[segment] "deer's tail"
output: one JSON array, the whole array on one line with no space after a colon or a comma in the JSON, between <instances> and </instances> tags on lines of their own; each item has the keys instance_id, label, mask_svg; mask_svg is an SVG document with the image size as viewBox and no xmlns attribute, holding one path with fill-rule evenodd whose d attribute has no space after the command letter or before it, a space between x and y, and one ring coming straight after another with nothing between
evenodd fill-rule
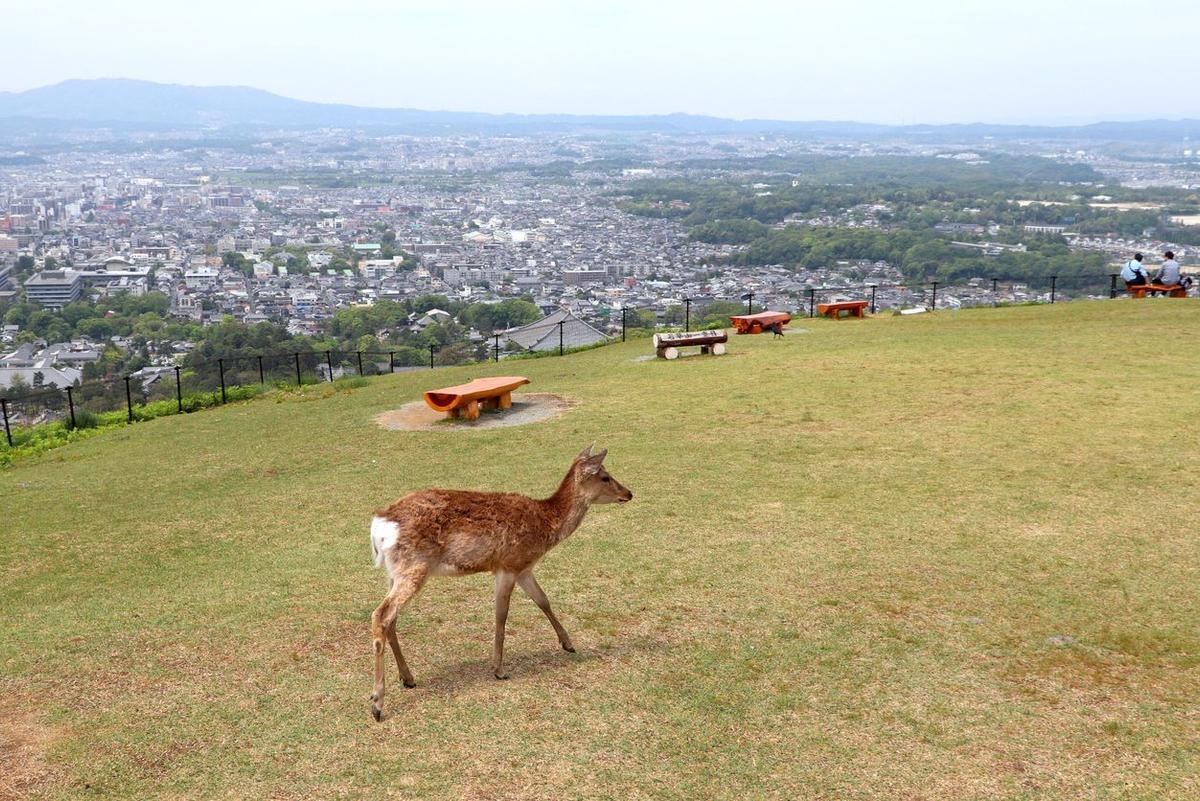
<instances>
[{"instance_id":1,"label":"deer's tail","mask_svg":"<svg viewBox=\"0 0 1200 801\"><path fill-rule=\"evenodd\" d=\"M399 532L399 526L396 522L376 516L372 520L370 535L374 566L380 567L384 564L386 552L396 543Z\"/></svg>"}]
</instances>

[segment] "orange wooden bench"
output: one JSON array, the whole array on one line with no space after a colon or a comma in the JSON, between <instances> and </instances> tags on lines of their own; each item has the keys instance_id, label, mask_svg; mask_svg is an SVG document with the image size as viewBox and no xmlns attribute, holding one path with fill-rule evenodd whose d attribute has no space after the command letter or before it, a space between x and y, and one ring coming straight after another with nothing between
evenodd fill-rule
<instances>
[{"instance_id":1,"label":"orange wooden bench","mask_svg":"<svg viewBox=\"0 0 1200 801\"><path fill-rule=\"evenodd\" d=\"M777 323L784 327L790 320L790 314L783 312L764 311L756 314L731 316L730 320L737 334L761 334L764 329Z\"/></svg>"},{"instance_id":2,"label":"orange wooden bench","mask_svg":"<svg viewBox=\"0 0 1200 801\"><path fill-rule=\"evenodd\" d=\"M846 301L817 304L817 310L821 315L835 319L839 319L842 311L848 312L848 316L855 317L860 319L864 318L866 310L869 304L867 300L861 300L857 301Z\"/></svg>"},{"instance_id":3,"label":"orange wooden bench","mask_svg":"<svg viewBox=\"0 0 1200 801\"><path fill-rule=\"evenodd\" d=\"M470 420L479 419L481 406L485 408L507 409L512 406L511 394L513 390L530 382L526 377L503 376L477 379L468 383L424 392L424 399L428 406L434 410L447 413L449 417Z\"/></svg>"},{"instance_id":4,"label":"orange wooden bench","mask_svg":"<svg viewBox=\"0 0 1200 801\"><path fill-rule=\"evenodd\" d=\"M1145 298L1149 292L1160 292L1164 293L1169 297L1187 297L1187 292L1186 288L1180 285L1175 285L1146 284L1129 286L1125 289L1132 298Z\"/></svg>"}]
</instances>

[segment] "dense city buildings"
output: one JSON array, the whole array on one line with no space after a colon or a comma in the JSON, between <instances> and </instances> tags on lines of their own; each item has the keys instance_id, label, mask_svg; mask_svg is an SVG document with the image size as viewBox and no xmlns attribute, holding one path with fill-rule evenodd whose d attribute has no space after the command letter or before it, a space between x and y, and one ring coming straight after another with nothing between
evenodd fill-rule
<instances>
[{"instance_id":1,"label":"dense city buildings","mask_svg":"<svg viewBox=\"0 0 1200 801\"><path fill-rule=\"evenodd\" d=\"M223 322L277 324L295 336L327 336L338 311L435 297L452 310L417 308L401 323L368 333L383 342L434 330L459 339L470 353L497 344L497 332L463 320L458 310L518 298L534 305L547 322L504 326L503 350L537 349L550 341L540 328L566 318L582 344L618 330L622 309L638 311L640 324L682 324L753 295L753 306L804 312L817 297L870 296L879 309L928 304L928 281L915 277L912 266L929 242L881 256L861 238L922 230L942 258L982 259L970 273L944 285L935 299L941 307L1041 299L1052 291L1072 292L1069 283L1053 289L1011 272L995 282L987 269L1054 241L1112 264L1134 249L1152 252L1167 245L1151 227L1125 232L1075 226L1057 208L1080 202L1097 213L1120 204L1095 189L1104 175L1190 190L1187 171L1164 164L1158 172L1108 156L1008 144L1021 158L1076 171L1090 180L1047 182L1064 200L994 199L961 195L916 202L883 188L859 196L845 180L819 178L824 165L921 164L936 169L994 171L1012 153L993 148L730 135L364 135L350 130L278 131L240 139L210 141L192 132L145 134L139 146L116 148L90 134L33 155L16 144L0 164L0 304L26 304L53 313L78 301L104 305L117 296L164 295L167 317L207 327ZM32 314L24 307L6 316L0 348L56 346L20 323ZM175 340L145 350L150 364L171 365L197 343ZM855 237L856 246L812 247L807 234ZM769 254L773 240L806 243L802 262L785 247L775 261ZM1194 259L1191 244L1170 242L1185 264ZM76 337L76 346L103 350L114 345ZM725 195L743 198L727 212L720 210ZM1153 214L1132 204L1117 214ZM1105 287L1079 286L1076 294L1101 293ZM925 277L939 266L931 255Z\"/></svg>"}]
</instances>

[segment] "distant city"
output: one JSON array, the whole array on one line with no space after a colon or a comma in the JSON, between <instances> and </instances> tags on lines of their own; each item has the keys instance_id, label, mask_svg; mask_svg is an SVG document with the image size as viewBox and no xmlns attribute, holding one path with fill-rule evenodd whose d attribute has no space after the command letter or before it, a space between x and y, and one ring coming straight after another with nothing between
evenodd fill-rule
<instances>
[{"instance_id":1,"label":"distant city","mask_svg":"<svg viewBox=\"0 0 1200 801\"><path fill-rule=\"evenodd\" d=\"M291 337L329 340L337 314L390 301L407 314L399 324L365 333L379 342L415 346L430 324L479 354L498 339L470 308L520 299L544 315L573 321L572 345L588 344L618 331L622 309L637 309L645 326L682 325L681 310L752 296L754 307L802 311L813 287L854 293L870 287L881 310L922 304L934 265L914 273L915 256L878 258L861 247L832 247L822 260L806 238L803 261L755 256L783 236L913 232L966 260L938 296L942 306L1039 300L1048 289L1011 271L1000 285L982 266L1061 246L1101 278L1136 249L1152 254L1172 246L1185 265L1196 261L1195 190L1200 184L1200 162L1186 141L1126 143L978 137L957 144L896 135L845 137L746 132L563 131L404 133L349 127L173 128L76 124L52 131L24 120L0 139L0 387L73 384L84 378L83 365L111 354L103 372L177 364L215 324L274 325ZM1006 159L1037 160L1082 180L1028 179L986 172L998 185L909 203L893 184L929 185L918 173L891 179L884 168L907 163L952 171L935 179L960 188ZM162 297L161 308L137 310L191 326L153 333L80 327L80 319L115 314L103 308L121 296ZM695 193L717 191L745 198L745 218L757 228L745 237L712 233L732 220ZM817 186L872 187L873 194L824 206L796 199ZM503 327L505 351L551 347L547 340L522 334L533 314ZM822 168L883 164L871 180L820 182ZM1064 283L1063 296L1106 296L1107 283Z\"/></svg>"}]
</instances>

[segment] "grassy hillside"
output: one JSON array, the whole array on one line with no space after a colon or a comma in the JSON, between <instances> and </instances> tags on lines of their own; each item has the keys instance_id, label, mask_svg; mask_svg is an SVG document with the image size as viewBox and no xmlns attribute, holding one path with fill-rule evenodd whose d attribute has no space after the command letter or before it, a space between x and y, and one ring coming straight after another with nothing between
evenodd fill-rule
<instances>
[{"instance_id":1,"label":"grassy hillside","mask_svg":"<svg viewBox=\"0 0 1200 801\"><path fill-rule=\"evenodd\" d=\"M809 334L734 338L728 357L639 363L650 343L637 341L567 357L515 363L536 390L568 394L580 406L550 423L470 433L382 431L371 419L431 386L514 369L512 364L393 375L324 399L262 400L150 422L61 448L0 473L0 680L0 796L168 798L763 798L1195 798L1200 792L1195 760L1200 744L1200 543L1197 532L1197 303L1144 301L988 310L853 322L797 321ZM493 681L488 664L492 615L490 576L432 580L397 627L419 687L402 690L389 663L388 717L378 725L368 715L372 657L367 621L387 582L369 563L369 513L410 489L443 485L549 494L578 450L592 441L610 449L608 468L637 494L627 507L600 507L542 564L538 575L580 651L565 655L533 603L514 595L506 658L513 680Z\"/></svg>"}]
</instances>

